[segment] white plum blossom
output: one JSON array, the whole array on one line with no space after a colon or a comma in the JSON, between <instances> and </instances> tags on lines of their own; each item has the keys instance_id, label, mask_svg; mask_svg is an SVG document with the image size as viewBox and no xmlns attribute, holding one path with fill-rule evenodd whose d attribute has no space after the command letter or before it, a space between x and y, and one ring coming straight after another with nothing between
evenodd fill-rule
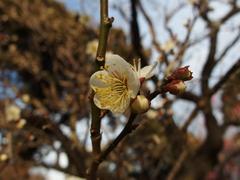
<instances>
[{"instance_id":1,"label":"white plum blossom","mask_svg":"<svg viewBox=\"0 0 240 180\"><path fill-rule=\"evenodd\" d=\"M13 104L9 105L5 108L5 110L6 119L9 123L11 121L15 121L19 119L21 114L21 109L17 106Z\"/></svg>"},{"instance_id":2,"label":"white plum blossom","mask_svg":"<svg viewBox=\"0 0 240 180\"><path fill-rule=\"evenodd\" d=\"M86 53L91 56L92 56L93 59L96 55L98 46L98 41L99 40L95 39L89 42L88 43L86 47Z\"/></svg>"},{"instance_id":3,"label":"white plum blossom","mask_svg":"<svg viewBox=\"0 0 240 180\"><path fill-rule=\"evenodd\" d=\"M129 106L132 99L136 98L137 95L140 89L141 84L140 79L147 79L153 76L153 70L156 66L156 64L144 67L141 70L140 65L140 61L135 61L134 66L130 64L121 57L115 54L107 53L106 56L105 65L103 69L94 73L90 79L90 86L95 92L94 98L94 102L97 107L101 109L105 109L117 114L125 112Z\"/></svg>"}]
</instances>

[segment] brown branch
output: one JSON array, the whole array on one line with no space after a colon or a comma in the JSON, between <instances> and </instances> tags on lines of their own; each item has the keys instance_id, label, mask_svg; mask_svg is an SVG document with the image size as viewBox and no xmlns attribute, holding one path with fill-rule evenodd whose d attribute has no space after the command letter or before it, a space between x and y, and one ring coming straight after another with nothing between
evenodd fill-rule
<instances>
[{"instance_id":1,"label":"brown branch","mask_svg":"<svg viewBox=\"0 0 240 180\"><path fill-rule=\"evenodd\" d=\"M189 21L187 25L187 33L184 40L183 39L183 43L182 41L179 46L179 50L176 56L175 55L175 60L174 60L175 62L179 61L179 66L181 66L181 64L183 61L182 57L183 57L186 51L189 47L190 46L188 46L191 34L196 21L197 21L197 18L199 17L195 16L191 22Z\"/></svg>"},{"instance_id":2,"label":"brown branch","mask_svg":"<svg viewBox=\"0 0 240 180\"><path fill-rule=\"evenodd\" d=\"M195 106L194 110L193 110L188 118L181 129L182 129L183 132L186 132L187 130L187 129L192 122L194 118L195 118L198 113L198 108L196 107Z\"/></svg>"},{"instance_id":3,"label":"brown branch","mask_svg":"<svg viewBox=\"0 0 240 180\"><path fill-rule=\"evenodd\" d=\"M196 95L191 92L186 92L188 91L184 92L176 97L179 98L190 101L197 103L200 101L200 97ZM165 85L163 84L158 88L159 89L155 91L150 94L149 93L148 99L151 101L152 100L160 94L164 94L166 92L161 88Z\"/></svg>"},{"instance_id":4,"label":"brown branch","mask_svg":"<svg viewBox=\"0 0 240 180\"><path fill-rule=\"evenodd\" d=\"M239 41L240 37L240 31L237 36L229 43L219 56L216 61L216 63L219 63L225 56L234 45Z\"/></svg>"},{"instance_id":5,"label":"brown branch","mask_svg":"<svg viewBox=\"0 0 240 180\"><path fill-rule=\"evenodd\" d=\"M199 43L200 43L209 37L209 33L207 34L206 34L200 37L198 37L195 39L191 41L187 44L187 47L193 47L193 46L198 44Z\"/></svg>"},{"instance_id":6,"label":"brown branch","mask_svg":"<svg viewBox=\"0 0 240 180\"><path fill-rule=\"evenodd\" d=\"M97 51L96 61L99 66L98 68L101 68L99 67L104 66L105 60L105 56L107 47L108 35L114 19L113 17L109 18L108 15L108 0L101 0L100 3L100 30L99 39L99 43Z\"/></svg>"},{"instance_id":7,"label":"brown branch","mask_svg":"<svg viewBox=\"0 0 240 180\"><path fill-rule=\"evenodd\" d=\"M223 132L221 126L219 126L216 118L213 113L212 107L211 105L210 98L206 97L204 100L203 106L201 107L202 109L205 120L205 124L207 132L207 136L205 141L204 142L198 150L196 154L196 158L199 158L204 157L209 162L205 162L205 163L209 163L212 166L218 162L218 154L222 148L223 142Z\"/></svg>"},{"instance_id":8,"label":"brown branch","mask_svg":"<svg viewBox=\"0 0 240 180\"><path fill-rule=\"evenodd\" d=\"M231 76L238 70L239 70L240 66L240 59L238 59L238 60L229 70L214 86L211 90L210 93L210 95L212 95L218 91Z\"/></svg>"},{"instance_id":9,"label":"brown branch","mask_svg":"<svg viewBox=\"0 0 240 180\"><path fill-rule=\"evenodd\" d=\"M183 93L178 96L178 98L180 98L186 100L191 101L195 103L198 103L200 99L200 97L195 94L191 92L186 91L186 92Z\"/></svg>"},{"instance_id":10,"label":"brown branch","mask_svg":"<svg viewBox=\"0 0 240 180\"><path fill-rule=\"evenodd\" d=\"M140 0L139 2L139 8L143 15L146 20L147 24L148 24L149 30L152 36L152 43L156 50L161 54L162 54L163 61L161 62L164 62L168 67L169 61L168 63L168 58L164 50L162 49L160 44L158 43L155 30L154 27L154 26L149 16L145 10Z\"/></svg>"},{"instance_id":11,"label":"brown branch","mask_svg":"<svg viewBox=\"0 0 240 180\"><path fill-rule=\"evenodd\" d=\"M122 7L121 5L114 5L113 8L117 10L124 20L128 23L130 23L130 21L126 14L126 13Z\"/></svg>"},{"instance_id":12,"label":"brown branch","mask_svg":"<svg viewBox=\"0 0 240 180\"><path fill-rule=\"evenodd\" d=\"M221 127L221 128L223 132L230 126L238 126L239 127L240 126L240 122L238 121L231 121L224 119L224 122L222 126Z\"/></svg>"},{"instance_id":13,"label":"brown branch","mask_svg":"<svg viewBox=\"0 0 240 180\"><path fill-rule=\"evenodd\" d=\"M185 149L185 151L184 149L178 158L170 172L167 177L166 180L174 180L178 173L182 167L184 163L184 162L186 159L189 153L187 149Z\"/></svg>"},{"instance_id":14,"label":"brown branch","mask_svg":"<svg viewBox=\"0 0 240 180\"><path fill-rule=\"evenodd\" d=\"M208 16L209 9L208 0L200 0L198 6L197 6L199 10L199 13L203 20L207 22L209 25L211 22L211 21Z\"/></svg>"},{"instance_id":15,"label":"brown branch","mask_svg":"<svg viewBox=\"0 0 240 180\"><path fill-rule=\"evenodd\" d=\"M216 23L210 20L208 16L209 9L209 5L207 0L201 0L198 5L199 13L202 18L206 23L210 31L209 36L209 42L210 46L207 58L202 70L202 74L201 72L202 77L209 77L215 65L215 56L217 48L218 33L219 31L220 26ZM204 94L208 93L209 88L208 86L209 78L203 78L201 82L201 88L202 94Z\"/></svg>"},{"instance_id":16,"label":"brown branch","mask_svg":"<svg viewBox=\"0 0 240 180\"><path fill-rule=\"evenodd\" d=\"M235 3L235 5L233 4L232 8L220 21L221 24L225 23L227 21L239 12L240 12L240 7L237 7Z\"/></svg>"},{"instance_id":17,"label":"brown branch","mask_svg":"<svg viewBox=\"0 0 240 180\"><path fill-rule=\"evenodd\" d=\"M74 143L75 146L79 149L85 148L84 147L80 142L78 138L78 136L76 127L77 121L77 117L75 113L71 115L70 118L70 123L69 123L71 130L71 139Z\"/></svg>"},{"instance_id":18,"label":"brown branch","mask_svg":"<svg viewBox=\"0 0 240 180\"><path fill-rule=\"evenodd\" d=\"M152 100L160 94L161 94L165 93L162 88L159 88L159 89L155 91L150 94L149 93L148 99L151 101Z\"/></svg>"},{"instance_id":19,"label":"brown branch","mask_svg":"<svg viewBox=\"0 0 240 180\"><path fill-rule=\"evenodd\" d=\"M209 42L210 44L210 48L207 59L204 65L201 75L204 77L209 77L215 65L215 56L217 48L217 38L219 30L220 29L216 26L212 25L211 27L210 25L210 32L211 30ZM209 88L208 86L209 78L203 78L201 82L201 86L202 94L206 94L208 92Z\"/></svg>"},{"instance_id":20,"label":"brown branch","mask_svg":"<svg viewBox=\"0 0 240 180\"><path fill-rule=\"evenodd\" d=\"M84 153L79 151L79 150L70 139L63 134L58 125L54 123L49 119L38 116L36 116L32 115L27 112L24 112L22 116L23 118L27 120L27 126L34 127L44 132L49 136L52 135L56 137L62 144L62 146L68 157L70 162L69 164L73 167L75 167L71 170L76 172L74 173L81 177L86 177L85 169L86 171L85 162L86 158L90 156L85 152ZM81 161L78 160L81 159Z\"/></svg>"},{"instance_id":21,"label":"brown branch","mask_svg":"<svg viewBox=\"0 0 240 180\"><path fill-rule=\"evenodd\" d=\"M79 174L71 168L70 167L70 166L66 168L62 168L59 164L55 164L51 165L53 164L48 164L44 162L40 162L32 164L35 166L41 166L48 169L52 169L62 172L66 174L74 175L75 176L79 176Z\"/></svg>"},{"instance_id":22,"label":"brown branch","mask_svg":"<svg viewBox=\"0 0 240 180\"><path fill-rule=\"evenodd\" d=\"M114 150L121 140L123 140L135 127L132 125L134 120L136 116L136 114L131 113L131 114L127 123L124 128L114 141L103 151L99 155L96 159L95 158L91 165L90 172L92 172L94 170L98 169L98 168L102 161L104 161L109 154ZM90 177L89 179L96 178L94 177Z\"/></svg>"},{"instance_id":23,"label":"brown branch","mask_svg":"<svg viewBox=\"0 0 240 180\"><path fill-rule=\"evenodd\" d=\"M149 16L143 7L142 3L141 2L140 0L139 2L139 8L143 15L146 20L147 23L149 27L149 30L152 36L153 46L154 44L155 48L161 52L162 52L160 45L159 43L158 45L156 34L153 23L152 22Z\"/></svg>"},{"instance_id":24,"label":"brown branch","mask_svg":"<svg viewBox=\"0 0 240 180\"><path fill-rule=\"evenodd\" d=\"M142 65L145 66L148 64L147 61L147 59L143 52L143 48L141 43L141 39L139 27L137 19L138 17L137 10L138 2L139 4L138 0L131 0L131 33L131 41L133 49L133 50L139 58L141 58Z\"/></svg>"},{"instance_id":25,"label":"brown branch","mask_svg":"<svg viewBox=\"0 0 240 180\"><path fill-rule=\"evenodd\" d=\"M98 159L98 163L99 161L100 163L104 160L105 160L109 153L112 152L119 143L120 142L130 133L137 127L133 126L133 123L137 115L133 113L132 112L127 123L124 128L113 142L102 152Z\"/></svg>"},{"instance_id":26,"label":"brown branch","mask_svg":"<svg viewBox=\"0 0 240 180\"><path fill-rule=\"evenodd\" d=\"M140 0L139 3L139 8L143 15L146 20L149 27L149 30L152 36L153 40L153 42L156 42L157 43L156 33L154 27L154 26L149 16L143 7L143 6Z\"/></svg>"},{"instance_id":27,"label":"brown branch","mask_svg":"<svg viewBox=\"0 0 240 180\"><path fill-rule=\"evenodd\" d=\"M210 44L210 48L207 59L202 71L202 76L209 77L217 62L215 58L218 41L217 42L218 38L217 38L219 30L222 24L223 24L232 17L240 11L240 8L233 4L232 9L218 22L214 22L209 19L207 15L209 9L208 8L208 2L205 0L203 0L201 6L202 4L203 9L199 8L202 10L200 14L203 19L207 22L208 26L210 29L209 40ZM209 92L208 81L209 83L209 78L203 78L201 82L202 87L202 94L205 94ZM225 50L220 56L221 59L235 43L235 39ZM238 38L239 37L236 37L236 42Z\"/></svg>"},{"instance_id":28,"label":"brown branch","mask_svg":"<svg viewBox=\"0 0 240 180\"><path fill-rule=\"evenodd\" d=\"M101 126L101 119L100 115L101 111L99 108L97 108L93 101L93 98L94 94L92 91L92 94L90 98L91 104L91 116L92 114L91 129L90 131L91 135L92 149L93 159L90 168L87 173L88 173L88 178L89 180L93 180L97 179L97 174L98 166L95 162L101 152L101 134L100 130ZM108 36L110 29L112 25L113 19L108 17L108 0L101 0L100 3L100 28L99 43L97 51L96 62L98 65L97 70L99 70L105 63L105 57L107 45Z\"/></svg>"},{"instance_id":29,"label":"brown branch","mask_svg":"<svg viewBox=\"0 0 240 180\"><path fill-rule=\"evenodd\" d=\"M175 35L172 30L169 26L168 24L171 19L183 8L187 5L184 3L180 3L179 5L170 12L168 14L166 13L165 12L164 21L165 19L164 23L164 27L169 34L171 38L171 39L175 39L176 38Z\"/></svg>"},{"instance_id":30,"label":"brown branch","mask_svg":"<svg viewBox=\"0 0 240 180\"><path fill-rule=\"evenodd\" d=\"M93 101L93 96L92 94L91 103L91 111L92 117L90 133L91 135L92 148L93 154L94 157L98 156L98 155L101 151L101 135L100 131L101 125L101 120L100 116L101 110L98 108L96 106Z\"/></svg>"}]
</instances>

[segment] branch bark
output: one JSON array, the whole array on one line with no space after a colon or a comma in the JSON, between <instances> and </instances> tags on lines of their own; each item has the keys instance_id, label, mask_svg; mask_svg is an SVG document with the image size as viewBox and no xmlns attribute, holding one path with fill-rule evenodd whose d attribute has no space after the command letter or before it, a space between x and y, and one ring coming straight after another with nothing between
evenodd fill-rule
<instances>
[{"instance_id":1,"label":"branch bark","mask_svg":"<svg viewBox=\"0 0 240 180\"><path fill-rule=\"evenodd\" d=\"M112 152L119 143L120 142L130 133L137 127L133 126L134 119L135 119L137 115L133 113L132 112L127 123L124 128L114 141L102 152L98 159L99 164L100 163L104 160L105 160L109 153Z\"/></svg>"},{"instance_id":2,"label":"branch bark","mask_svg":"<svg viewBox=\"0 0 240 180\"><path fill-rule=\"evenodd\" d=\"M92 175L91 173L88 179L92 179L91 180L95 178L95 179L97 178L96 174L97 172L94 173L93 171L95 170L96 171L101 163L102 162L106 159L108 155L112 152L123 139L136 128L135 126L134 128L133 123L136 116L136 114L131 113L131 114L127 123L124 128L121 132L112 143L110 143L108 147L98 155L99 156L95 158L91 165L90 172L95 174Z\"/></svg>"},{"instance_id":3,"label":"branch bark","mask_svg":"<svg viewBox=\"0 0 240 180\"><path fill-rule=\"evenodd\" d=\"M101 134L100 130L101 126L101 115L100 117L101 110L95 106L95 105L93 101L94 92L93 91L90 98L91 104L91 117L92 115L91 130L90 129L92 145L93 159L90 168L87 173L88 173L88 178L89 180L93 180L97 179L97 175L98 165L96 162L96 160L101 152ZM101 0L100 3L100 28L99 43L97 51L96 62L98 66L97 66L96 70L99 70L105 63L105 57L107 46L108 35L114 19L108 17L108 0Z\"/></svg>"},{"instance_id":4,"label":"branch bark","mask_svg":"<svg viewBox=\"0 0 240 180\"><path fill-rule=\"evenodd\" d=\"M210 96L216 93L224 84L232 75L233 74L238 70L239 70L240 64L240 58L229 70L214 86L211 90L210 92Z\"/></svg>"},{"instance_id":5,"label":"branch bark","mask_svg":"<svg viewBox=\"0 0 240 180\"><path fill-rule=\"evenodd\" d=\"M145 56L143 52L143 48L141 43L141 39L139 27L137 19L138 16L137 11L138 0L131 0L131 32L131 40L133 48L133 49L138 57L141 58L142 65L145 66L149 63L147 63L147 58Z\"/></svg>"},{"instance_id":6,"label":"branch bark","mask_svg":"<svg viewBox=\"0 0 240 180\"><path fill-rule=\"evenodd\" d=\"M187 129L197 115L198 113L198 107L196 106L189 116L188 118L181 129L182 129L183 132L186 132L187 130Z\"/></svg>"},{"instance_id":7,"label":"branch bark","mask_svg":"<svg viewBox=\"0 0 240 180\"><path fill-rule=\"evenodd\" d=\"M202 72L202 77L209 77L215 65L215 56L217 48L217 40L219 29L219 28L213 25L209 27L211 28L210 31L211 31L210 36L209 42L210 44L210 48L206 62L204 65ZM201 85L202 94L204 94L208 93L209 88L208 86L209 78L202 78Z\"/></svg>"},{"instance_id":8,"label":"branch bark","mask_svg":"<svg viewBox=\"0 0 240 180\"><path fill-rule=\"evenodd\" d=\"M47 134L47 136L53 135L54 136L61 142L62 146L68 157L70 162L69 161L69 166L71 166L67 168L71 169L71 174L73 174L77 175L81 177L86 177L85 169L86 171L85 161L89 156L89 154L85 152L80 151L69 138L64 135L57 124L54 123L49 119L38 116L34 116L26 112L24 113L23 114L23 118L27 120L27 125L39 129ZM78 160L81 159L81 161Z\"/></svg>"}]
</instances>

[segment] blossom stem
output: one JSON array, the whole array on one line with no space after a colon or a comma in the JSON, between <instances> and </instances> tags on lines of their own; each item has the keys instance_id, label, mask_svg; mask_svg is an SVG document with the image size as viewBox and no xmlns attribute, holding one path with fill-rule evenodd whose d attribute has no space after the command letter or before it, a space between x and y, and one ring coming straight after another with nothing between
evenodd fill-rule
<instances>
[{"instance_id":1,"label":"blossom stem","mask_svg":"<svg viewBox=\"0 0 240 180\"><path fill-rule=\"evenodd\" d=\"M120 142L130 133L131 133L133 129L134 131L134 127L133 124L135 117L136 119L136 114L132 113L131 114L127 123L124 128L112 143L103 151L99 157L98 161L101 163L104 159L105 160L108 155L119 143Z\"/></svg>"},{"instance_id":2,"label":"blossom stem","mask_svg":"<svg viewBox=\"0 0 240 180\"><path fill-rule=\"evenodd\" d=\"M108 35L114 19L113 17L108 17L108 0L101 0L100 3L100 32L99 41L99 45L97 49L96 63L98 64L99 68L105 64L105 57L107 45Z\"/></svg>"},{"instance_id":3,"label":"blossom stem","mask_svg":"<svg viewBox=\"0 0 240 180\"><path fill-rule=\"evenodd\" d=\"M93 91L90 97L91 107L91 127L90 131L91 135L92 149L93 160L92 161L89 169L87 173L87 179L90 180L96 180L97 178L97 172L99 164L97 160L101 152L101 134L100 130L101 126L101 109L97 108L93 101L94 93ZM99 43L96 57L97 69L95 70L99 70L105 63L105 56L106 52L108 35L113 21L113 18L109 18L108 15L108 0L100 0L100 28Z\"/></svg>"},{"instance_id":4,"label":"blossom stem","mask_svg":"<svg viewBox=\"0 0 240 180\"><path fill-rule=\"evenodd\" d=\"M123 129L113 142L109 144L109 146L96 157L93 161L91 165L90 172L88 178L89 180L96 179L97 177L97 172L98 166L102 163L100 162L104 161L107 157L116 147L122 140L136 128L136 126L133 126L133 123L137 115L138 114L132 113L131 114L127 123Z\"/></svg>"}]
</instances>

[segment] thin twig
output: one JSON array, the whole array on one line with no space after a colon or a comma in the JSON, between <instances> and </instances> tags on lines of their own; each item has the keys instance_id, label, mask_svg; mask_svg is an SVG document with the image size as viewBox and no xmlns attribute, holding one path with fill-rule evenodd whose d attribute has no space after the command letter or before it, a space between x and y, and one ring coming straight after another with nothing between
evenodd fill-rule
<instances>
[{"instance_id":1,"label":"thin twig","mask_svg":"<svg viewBox=\"0 0 240 180\"><path fill-rule=\"evenodd\" d=\"M216 93L224 84L232 75L233 74L238 70L240 69L240 59L238 59L238 60L229 70L214 86L211 90L210 92L210 96Z\"/></svg>"},{"instance_id":2,"label":"thin twig","mask_svg":"<svg viewBox=\"0 0 240 180\"><path fill-rule=\"evenodd\" d=\"M91 135L92 147L93 155L93 159L90 168L87 173L88 173L88 178L89 180L93 180L97 179L98 162L96 164L96 160L99 156L101 152L101 134L100 130L101 126L101 118L100 113L101 115L101 109L97 108L93 101L94 92L92 92L92 94L90 98L91 104L91 116L92 114L91 129L90 131ZM96 56L97 70L99 70L105 63L105 57L107 45L108 36L110 29L112 25L113 19L108 17L108 0L101 0L100 3L100 28L99 43Z\"/></svg>"},{"instance_id":3,"label":"thin twig","mask_svg":"<svg viewBox=\"0 0 240 180\"><path fill-rule=\"evenodd\" d=\"M198 109L196 106L193 111L192 111L190 115L181 129L184 133L185 131L186 133L187 129L192 122L194 118L195 118L198 113Z\"/></svg>"},{"instance_id":4,"label":"thin twig","mask_svg":"<svg viewBox=\"0 0 240 180\"><path fill-rule=\"evenodd\" d=\"M149 30L152 36L152 43L156 50L161 54L162 54L163 61L161 62L163 62L167 65L169 64L168 57L165 52L161 47L161 44L157 41L157 37L154 26L151 20L151 19L145 10L140 0L139 3L139 8L142 13L144 18L145 18L149 28Z\"/></svg>"},{"instance_id":5,"label":"thin twig","mask_svg":"<svg viewBox=\"0 0 240 180\"><path fill-rule=\"evenodd\" d=\"M216 61L216 63L219 63L225 56L229 51L231 49L232 49L233 46L238 42L239 42L240 36L240 31L237 36L229 43L219 56Z\"/></svg>"},{"instance_id":6,"label":"thin twig","mask_svg":"<svg viewBox=\"0 0 240 180\"><path fill-rule=\"evenodd\" d=\"M133 122L136 116L136 114L131 113L131 114L127 123L124 128L121 132L112 143L110 143L108 147L103 151L99 154L99 156L95 158L91 165L90 171L91 173L88 179L92 179L91 180L95 178L96 180L97 176L97 170L102 161L104 161L109 154L114 150L121 140L122 140L134 129ZM94 172L95 169L95 173ZM93 172L94 174L92 174Z\"/></svg>"},{"instance_id":7,"label":"thin twig","mask_svg":"<svg viewBox=\"0 0 240 180\"><path fill-rule=\"evenodd\" d=\"M147 59L147 58L144 53L141 41L140 31L139 28L138 19L138 15L137 6L139 5L139 1L137 0L133 0L129 1L131 2L131 41L133 49L135 53L138 58L141 58L142 65L145 66L148 64Z\"/></svg>"},{"instance_id":8,"label":"thin twig","mask_svg":"<svg viewBox=\"0 0 240 180\"><path fill-rule=\"evenodd\" d=\"M215 57L217 48L218 38L219 27L213 26L212 25L210 30L211 32L209 36L210 50L209 50L206 62L204 65L201 76L210 76L211 73L215 66L216 61ZM202 95L208 93L209 88L208 84L209 80L209 78L205 78L207 79L202 79L201 84Z\"/></svg>"},{"instance_id":9,"label":"thin twig","mask_svg":"<svg viewBox=\"0 0 240 180\"><path fill-rule=\"evenodd\" d=\"M124 128L114 141L102 152L98 159L98 160L100 163L104 160L105 160L108 155L119 143L123 139L130 133L131 133L133 129L134 130L133 122L137 115L133 113L132 112L127 123Z\"/></svg>"},{"instance_id":10,"label":"thin twig","mask_svg":"<svg viewBox=\"0 0 240 180\"><path fill-rule=\"evenodd\" d=\"M189 153L187 149L185 149L185 151L184 149L175 163L173 167L168 175L166 179L169 180L174 180L176 176L182 167L183 164Z\"/></svg>"}]
</instances>

